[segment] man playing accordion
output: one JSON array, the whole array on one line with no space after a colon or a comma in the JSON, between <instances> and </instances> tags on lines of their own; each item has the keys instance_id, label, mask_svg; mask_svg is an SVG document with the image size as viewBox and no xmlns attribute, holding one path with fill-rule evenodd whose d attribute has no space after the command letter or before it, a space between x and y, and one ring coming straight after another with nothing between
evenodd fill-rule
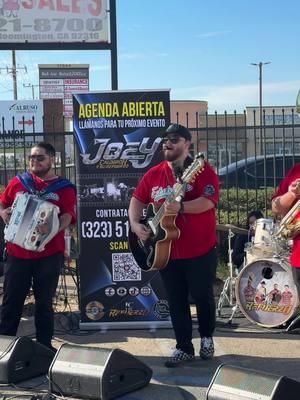
<instances>
[{"instance_id":1,"label":"man playing accordion","mask_svg":"<svg viewBox=\"0 0 300 400\"><path fill-rule=\"evenodd\" d=\"M63 264L65 247L64 230L71 224L76 223L76 191L74 185L69 181L56 175L53 166L55 158L55 150L50 143L41 142L33 145L29 159L29 172L14 177L9 183L0 198L0 215L5 224L9 225L13 203L19 193L29 193L43 200L59 207L58 223L58 231L52 239L47 243L42 251L34 251L10 241L6 243L7 260L4 273L4 293L1 311L0 334L4 335L15 336L19 325L25 300L31 286L33 290L35 301L35 316L36 340L53 350L51 342L54 330L54 314L52 306L52 301L58 282L60 271ZM50 234L51 223L46 219L39 222L35 229L41 235Z\"/></svg>"}]
</instances>

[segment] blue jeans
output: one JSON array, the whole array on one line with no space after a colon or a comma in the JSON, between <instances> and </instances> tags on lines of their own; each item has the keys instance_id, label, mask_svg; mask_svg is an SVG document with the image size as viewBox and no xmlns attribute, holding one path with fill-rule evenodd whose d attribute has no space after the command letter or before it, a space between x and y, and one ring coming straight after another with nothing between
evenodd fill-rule
<instances>
[{"instance_id":1,"label":"blue jeans","mask_svg":"<svg viewBox=\"0 0 300 400\"><path fill-rule=\"evenodd\" d=\"M63 264L63 254L59 253L54 255L42 258L30 260L17 258L12 256L8 256L4 271L4 293L1 311L0 334L11 336L15 336L17 332L18 326L21 318L25 300L31 286L32 286L35 302L35 317L36 337L37 341L51 348L51 341L54 331L54 314L52 305L52 301L57 286L61 268Z\"/></svg>"},{"instance_id":2,"label":"blue jeans","mask_svg":"<svg viewBox=\"0 0 300 400\"><path fill-rule=\"evenodd\" d=\"M198 330L201 337L212 337L215 328L216 318L216 309L213 288L213 284L215 279L217 264L217 254L214 247L210 252L202 256L191 259L171 260L165 268L160 271L161 275L167 294L169 304L170 314L174 330L176 341L176 348L184 351L190 354L194 354L194 348L192 342L192 322L189 299L189 292L195 302L197 314L198 324Z\"/></svg>"}]
</instances>

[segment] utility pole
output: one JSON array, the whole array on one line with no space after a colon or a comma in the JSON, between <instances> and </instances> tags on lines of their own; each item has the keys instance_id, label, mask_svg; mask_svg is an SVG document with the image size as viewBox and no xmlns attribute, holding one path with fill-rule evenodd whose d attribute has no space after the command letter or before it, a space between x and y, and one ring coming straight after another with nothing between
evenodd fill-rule
<instances>
[{"instance_id":1,"label":"utility pole","mask_svg":"<svg viewBox=\"0 0 300 400\"><path fill-rule=\"evenodd\" d=\"M259 68L259 111L260 131L260 136L261 152L262 154L262 147L263 149L262 140L262 135L263 115L263 91L262 74L263 66L272 63L268 61L268 62L251 63L251 65L260 67Z\"/></svg>"},{"instance_id":2,"label":"utility pole","mask_svg":"<svg viewBox=\"0 0 300 400\"><path fill-rule=\"evenodd\" d=\"M13 90L14 100L17 100L18 95L17 90L17 74L18 70L24 70L27 74L27 68L26 66L22 67L17 67L16 62L16 55L15 50L12 50L12 67L0 68L0 71L4 69L7 71L7 74L12 74L13 82Z\"/></svg>"},{"instance_id":3,"label":"utility pole","mask_svg":"<svg viewBox=\"0 0 300 400\"><path fill-rule=\"evenodd\" d=\"M17 100L17 79L16 62L16 57L15 50L12 50L12 71L11 71L13 79L13 86L14 100Z\"/></svg>"},{"instance_id":4,"label":"utility pole","mask_svg":"<svg viewBox=\"0 0 300 400\"><path fill-rule=\"evenodd\" d=\"M41 85L34 85L30 83L29 84L25 85L27 84L23 84L24 89L25 88L30 88L31 86L32 92L32 99L35 99L35 93L34 89L35 87L39 87Z\"/></svg>"}]
</instances>

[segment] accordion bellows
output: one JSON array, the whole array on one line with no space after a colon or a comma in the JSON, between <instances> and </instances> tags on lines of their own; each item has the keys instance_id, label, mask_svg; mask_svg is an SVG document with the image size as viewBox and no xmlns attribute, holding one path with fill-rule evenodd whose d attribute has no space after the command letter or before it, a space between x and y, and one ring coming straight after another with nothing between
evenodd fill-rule
<instances>
[{"instance_id":1,"label":"accordion bellows","mask_svg":"<svg viewBox=\"0 0 300 400\"><path fill-rule=\"evenodd\" d=\"M9 224L5 227L4 234L4 239L9 242L16 244L27 250L36 251L40 252L44 250L45 246L57 233L59 229L59 220L58 216L59 212L59 207L34 195L27 193L18 193L12 206L12 212ZM46 234L42 234L37 231L37 226L45 222L49 223L50 231Z\"/></svg>"}]
</instances>

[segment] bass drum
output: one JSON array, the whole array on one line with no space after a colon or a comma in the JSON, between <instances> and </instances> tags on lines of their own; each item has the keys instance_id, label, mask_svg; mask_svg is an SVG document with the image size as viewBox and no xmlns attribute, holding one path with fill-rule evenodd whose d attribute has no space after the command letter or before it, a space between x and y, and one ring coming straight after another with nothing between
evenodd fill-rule
<instances>
[{"instance_id":1,"label":"bass drum","mask_svg":"<svg viewBox=\"0 0 300 400\"><path fill-rule=\"evenodd\" d=\"M293 280L291 268L286 260L273 258L271 259L258 259L245 266L240 272L237 278L235 287L237 302L242 312L248 320L261 326L266 327L277 327L283 325L294 316L298 313L299 300L296 286Z\"/></svg>"}]
</instances>

